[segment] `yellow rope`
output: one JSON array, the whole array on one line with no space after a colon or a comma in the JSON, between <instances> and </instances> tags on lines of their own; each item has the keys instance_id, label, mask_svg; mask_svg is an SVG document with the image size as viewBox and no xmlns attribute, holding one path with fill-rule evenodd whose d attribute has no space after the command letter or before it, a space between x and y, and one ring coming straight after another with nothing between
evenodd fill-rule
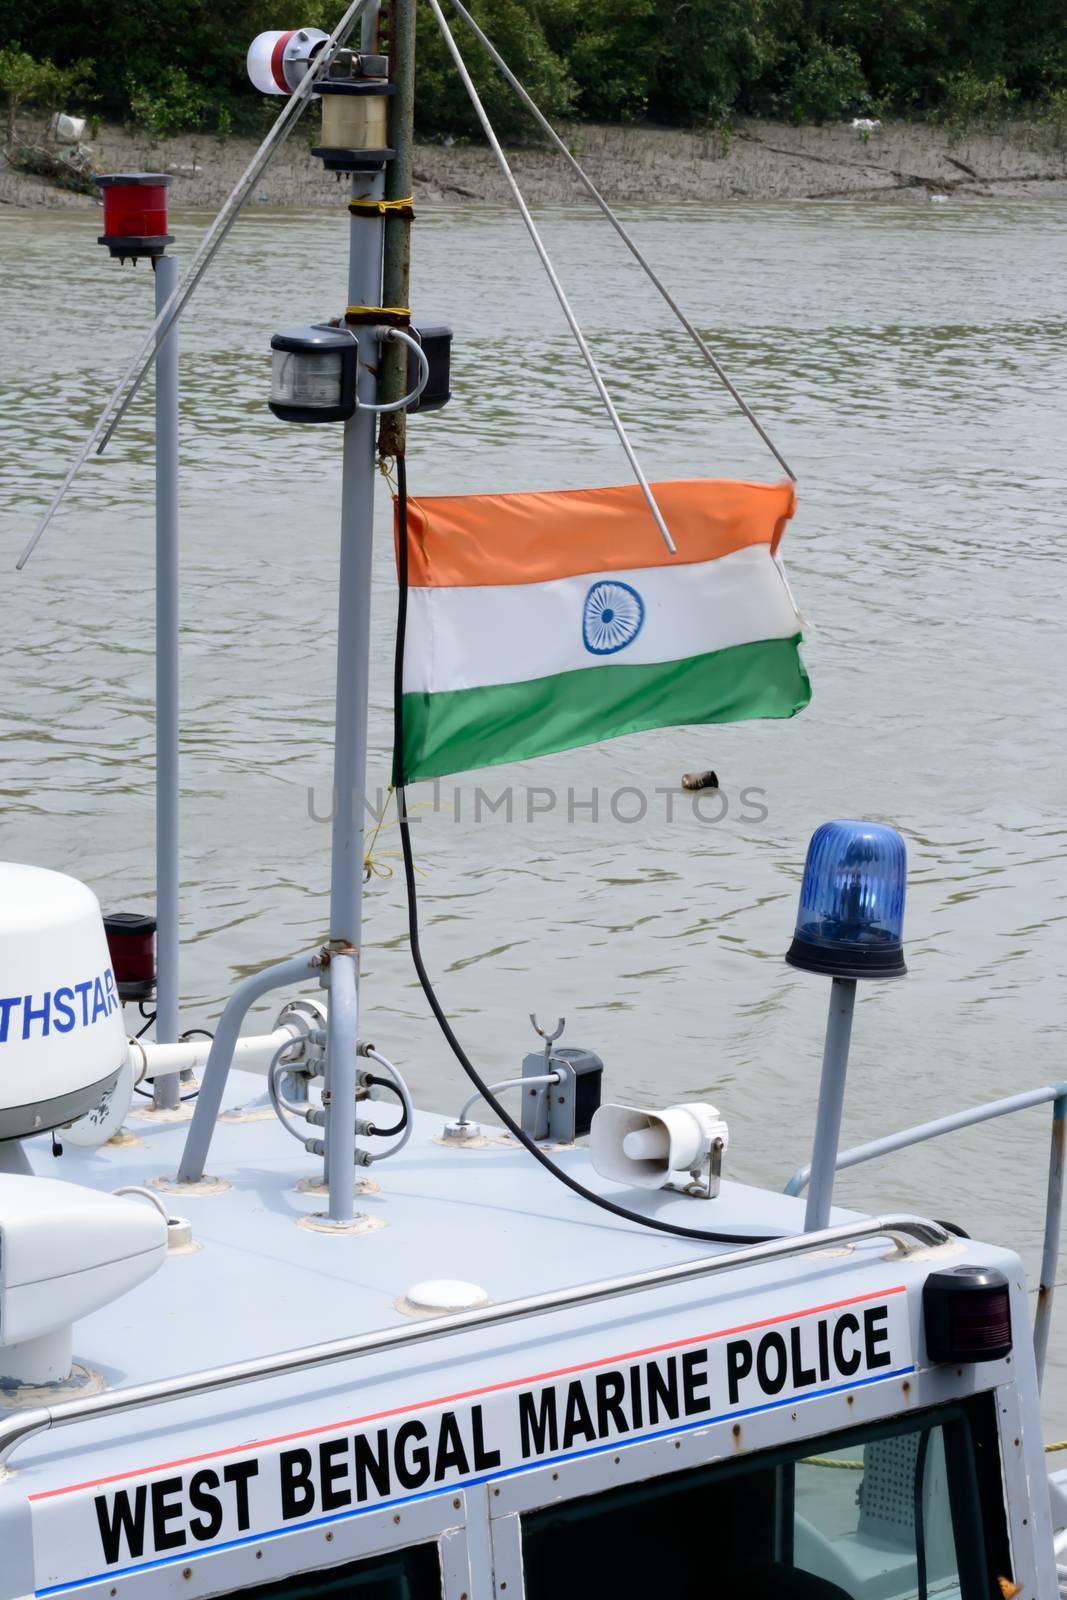
<instances>
[{"instance_id":1,"label":"yellow rope","mask_svg":"<svg viewBox=\"0 0 1067 1600\"><path fill-rule=\"evenodd\" d=\"M386 799L365 850L363 861L363 875L364 883L368 883L372 875L384 880L390 879L394 876L392 867L386 864L387 858L397 858L399 851L385 851L375 857L374 851L380 830L385 822L390 803L394 793L394 786L389 784ZM431 802L408 803L408 810L427 807ZM415 871L421 876L427 876L427 869L415 865Z\"/></svg>"},{"instance_id":2,"label":"yellow rope","mask_svg":"<svg viewBox=\"0 0 1067 1600\"><path fill-rule=\"evenodd\" d=\"M802 1459L802 1464L806 1464L829 1468L862 1470L865 1463L861 1460L847 1458L810 1457ZM1046 1444L1044 1448L1046 1454L1067 1449L1067 1439Z\"/></svg>"},{"instance_id":3,"label":"yellow rope","mask_svg":"<svg viewBox=\"0 0 1067 1600\"><path fill-rule=\"evenodd\" d=\"M413 220L413 194L403 198L391 200L379 199L361 199L351 200L348 204L348 209L351 214L358 215L382 216L392 213L405 213L408 220Z\"/></svg>"},{"instance_id":4,"label":"yellow rope","mask_svg":"<svg viewBox=\"0 0 1067 1600\"><path fill-rule=\"evenodd\" d=\"M384 863L382 858L375 858L373 854L379 833L385 820L395 788L390 784L382 809L364 853L363 862L363 874L365 884L373 875L386 880L393 876L392 868Z\"/></svg>"},{"instance_id":5,"label":"yellow rope","mask_svg":"<svg viewBox=\"0 0 1067 1600\"><path fill-rule=\"evenodd\" d=\"M408 307L379 307L355 305L346 307L346 317L362 316L373 317L384 316L410 319L411 311Z\"/></svg>"}]
</instances>

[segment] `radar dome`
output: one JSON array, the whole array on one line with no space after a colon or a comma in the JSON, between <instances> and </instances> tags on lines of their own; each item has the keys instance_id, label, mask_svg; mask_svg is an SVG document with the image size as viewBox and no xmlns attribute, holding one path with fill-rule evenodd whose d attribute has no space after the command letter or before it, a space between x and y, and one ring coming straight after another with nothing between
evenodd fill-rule
<instances>
[{"instance_id":1,"label":"radar dome","mask_svg":"<svg viewBox=\"0 0 1067 1600\"><path fill-rule=\"evenodd\" d=\"M90 889L74 878L38 867L0 861L0 1141L16 1139L57 1128L92 1109L115 1082L128 1053L125 1028L98 901Z\"/></svg>"}]
</instances>

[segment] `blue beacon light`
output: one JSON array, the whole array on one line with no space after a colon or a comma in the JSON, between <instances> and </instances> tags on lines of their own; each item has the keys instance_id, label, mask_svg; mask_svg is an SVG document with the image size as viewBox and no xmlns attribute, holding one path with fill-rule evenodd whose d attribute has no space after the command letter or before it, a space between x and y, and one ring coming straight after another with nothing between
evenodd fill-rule
<instances>
[{"instance_id":1,"label":"blue beacon light","mask_svg":"<svg viewBox=\"0 0 1067 1600\"><path fill-rule=\"evenodd\" d=\"M902 940L907 865L905 843L898 831L882 824L840 819L822 824L811 838L806 859L794 938L785 959L794 967L835 978L857 979L898 977L906 973Z\"/></svg>"}]
</instances>

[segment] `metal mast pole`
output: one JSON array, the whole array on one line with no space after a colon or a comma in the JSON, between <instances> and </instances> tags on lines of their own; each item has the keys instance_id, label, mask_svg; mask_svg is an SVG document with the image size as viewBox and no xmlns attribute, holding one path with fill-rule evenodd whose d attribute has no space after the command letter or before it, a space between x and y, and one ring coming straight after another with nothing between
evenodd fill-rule
<instances>
[{"instance_id":1,"label":"metal mast pole","mask_svg":"<svg viewBox=\"0 0 1067 1600\"><path fill-rule=\"evenodd\" d=\"M175 322L159 343L155 374L156 488L156 911L157 925L156 1040L173 1043L179 1036L179 892L179 513L178 480L179 415L178 330ZM178 286L177 259L162 253L154 261L156 319ZM158 1110L177 1108L180 1098L180 1077L175 1072L153 1080L153 1105Z\"/></svg>"},{"instance_id":2,"label":"metal mast pole","mask_svg":"<svg viewBox=\"0 0 1067 1600\"><path fill-rule=\"evenodd\" d=\"M374 503L376 413L359 405L344 427L332 837L329 986L331 999L328 1033L326 1087L329 1098L326 1137L326 1165L329 1187L329 1219L335 1222L350 1222L354 1210L356 1049L358 1036L358 986L361 919L373 516ZM381 305L382 218L351 214L348 305L374 307ZM358 401L375 404L377 356L372 326L358 326L360 354L357 382ZM355 174L352 184L352 199L381 199L383 174Z\"/></svg>"},{"instance_id":3,"label":"metal mast pole","mask_svg":"<svg viewBox=\"0 0 1067 1600\"><path fill-rule=\"evenodd\" d=\"M805 1219L805 1233L827 1227L831 1209L846 1082L850 1042L857 984L855 979L833 977L824 1046L823 1062L810 1172L810 1183Z\"/></svg>"}]
</instances>

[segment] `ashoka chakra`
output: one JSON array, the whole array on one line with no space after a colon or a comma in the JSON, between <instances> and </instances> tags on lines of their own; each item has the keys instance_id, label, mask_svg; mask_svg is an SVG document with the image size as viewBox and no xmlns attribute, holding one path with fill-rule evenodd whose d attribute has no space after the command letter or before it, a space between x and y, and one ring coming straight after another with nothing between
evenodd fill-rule
<instances>
[{"instance_id":1,"label":"ashoka chakra","mask_svg":"<svg viewBox=\"0 0 1067 1600\"><path fill-rule=\"evenodd\" d=\"M585 598L582 621L583 641L589 653L604 655L615 653L625 648L636 638L643 624L645 613L644 603L636 590L621 581L605 580L593 584Z\"/></svg>"}]
</instances>

